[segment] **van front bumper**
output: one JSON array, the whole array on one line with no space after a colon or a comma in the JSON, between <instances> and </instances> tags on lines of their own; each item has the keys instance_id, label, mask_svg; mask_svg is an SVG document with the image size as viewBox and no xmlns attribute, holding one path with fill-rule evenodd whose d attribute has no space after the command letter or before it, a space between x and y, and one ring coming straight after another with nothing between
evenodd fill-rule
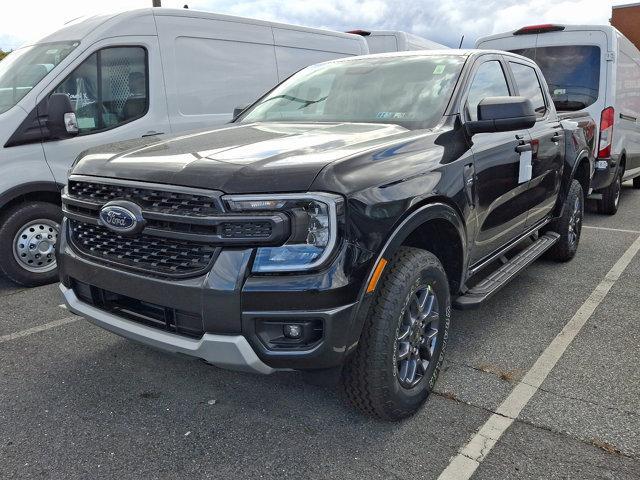
<instances>
[{"instance_id":1,"label":"van front bumper","mask_svg":"<svg viewBox=\"0 0 640 480\"><path fill-rule=\"evenodd\" d=\"M192 339L160 330L127 320L118 316L94 307L79 300L72 289L59 284L68 310L111 332L130 339L170 353L187 355L200 358L216 366L229 369L264 374L271 373L275 370L260 360L244 336L240 335L222 335L206 333L199 339Z\"/></svg>"}]
</instances>

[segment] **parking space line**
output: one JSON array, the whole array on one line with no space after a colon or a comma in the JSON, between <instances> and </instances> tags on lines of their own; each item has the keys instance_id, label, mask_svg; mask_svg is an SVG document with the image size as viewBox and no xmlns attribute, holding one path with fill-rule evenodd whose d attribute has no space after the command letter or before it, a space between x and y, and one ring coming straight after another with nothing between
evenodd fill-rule
<instances>
[{"instance_id":1,"label":"parking space line","mask_svg":"<svg viewBox=\"0 0 640 480\"><path fill-rule=\"evenodd\" d=\"M561 331L548 346L521 380L497 409L472 437L466 445L451 459L449 464L439 476L437 480L465 480L470 478L504 433L517 418L562 356L565 351L589 319L640 249L640 237L638 237L611 269Z\"/></svg>"},{"instance_id":2,"label":"parking space line","mask_svg":"<svg viewBox=\"0 0 640 480\"><path fill-rule=\"evenodd\" d=\"M24 330L6 335L0 336L0 343L6 342L20 338L51 329L56 327L61 326L72 323L77 321L81 318L77 316L73 316L57 320L44 324Z\"/></svg>"},{"instance_id":3,"label":"parking space line","mask_svg":"<svg viewBox=\"0 0 640 480\"><path fill-rule=\"evenodd\" d=\"M636 230L620 229L616 228L604 227L595 226L587 225L583 225L583 228L590 229L609 231L619 232L626 233L640 234L640 231Z\"/></svg>"}]
</instances>

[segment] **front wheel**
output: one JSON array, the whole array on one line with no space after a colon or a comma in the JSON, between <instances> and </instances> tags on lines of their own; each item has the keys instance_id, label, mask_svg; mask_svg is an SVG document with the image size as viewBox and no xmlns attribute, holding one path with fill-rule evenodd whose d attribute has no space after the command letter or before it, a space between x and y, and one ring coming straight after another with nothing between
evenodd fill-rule
<instances>
[{"instance_id":1,"label":"front wheel","mask_svg":"<svg viewBox=\"0 0 640 480\"><path fill-rule=\"evenodd\" d=\"M576 254L580 239L583 219L584 217L584 193L581 185L577 180L573 180L565 202L561 217L557 219L549 226L549 230L557 232L561 236L556 243L548 252L547 256L557 261L565 262L571 260Z\"/></svg>"},{"instance_id":2,"label":"front wheel","mask_svg":"<svg viewBox=\"0 0 640 480\"><path fill-rule=\"evenodd\" d=\"M35 202L16 205L6 213L0 226L0 268L8 278L18 284L29 287L53 283L58 279L55 251L62 215L60 208L54 204L43 202Z\"/></svg>"},{"instance_id":3,"label":"front wheel","mask_svg":"<svg viewBox=\"0 0 640 480\"><path fill-rule=\"evenodd\" d=\"M402 247L392 258L379 284L357 348L345 367L343 380L347 394L353 404L365 414L385 420L398 420L414 414L425 401L432 390L442 364L449 331L451 304L447 276L439 260L429 252L414 248Z\"/></svg>"},{"instance_id":4,"label":"front wheel","mask_svg":"<svg viewBox=\"0 0 640 480\"><path fill-rule=\"evenodd\" d=\"M633 188L636 189L640 189L640 177L637 177L633 179Z\"/></svg>"}]
</instances>

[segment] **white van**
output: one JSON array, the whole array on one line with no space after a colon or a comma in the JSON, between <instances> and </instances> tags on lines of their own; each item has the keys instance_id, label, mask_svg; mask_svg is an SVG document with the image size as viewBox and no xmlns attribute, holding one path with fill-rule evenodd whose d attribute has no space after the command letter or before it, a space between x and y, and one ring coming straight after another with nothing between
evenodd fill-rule
<instances>
[{"instance_id":1,"label":"white van","mask_svg":"<svg viewBox=\"0 0 640 480\"><path fill-rule=\"evenodd\" d=\"M598 127L595 146L597 159L595 174L592 183L601 213L615 214L618 208L622 181L633 179L634 188L640 188L640 51L614 27L589 25L577 26L547 24L525 27L515 31L480 38L476 44L477 48L506 50L526 56L537 62L546 78L557 110L561 111L586 110L595 120Z\"/></svg>"},{"instance_id":2,"label":"white van","mask_svg":"<svg viewBox=\"0 0 640 480\"><path fill-rule=\"evenodd\" d=\"M302 67L331 59L368 53L366 42L361 36L189 10L148 8L75 21L37 43L16 50L0 62L0 267L13 281L30 286L51 282L57 278L54 250L58 234L60 189L66 183L67 171L80 152L94 146L123 140L212 126L229 121L235 107L247 104ZM72 104L63 113L52 99L68 101L66 96L53 93L67 94ZM50 106L62 118L48 119L47 114ZM76 123L72 118L71 106L75 111ZM74 125L80 131L74 136Z\"/></svg>"},{"instance_id":3,"label":"white van","mask_svg":"<svg viewBox=\"0 0 640 480\"><path fill-rule=\"evenodd\" d=\"M395 52L417 50L434 50L449 49L446 46L404 31L378 30L354 30L346 32L363 36L367 43L370 54L378 53Z\"/></svg>"}]
</instances>

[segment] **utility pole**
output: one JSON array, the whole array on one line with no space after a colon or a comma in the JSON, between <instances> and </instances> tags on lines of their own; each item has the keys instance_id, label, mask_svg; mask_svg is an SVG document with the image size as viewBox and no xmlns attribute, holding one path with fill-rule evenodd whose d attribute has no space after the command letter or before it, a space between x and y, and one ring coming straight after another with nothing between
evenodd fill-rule
<instances>
[{"instance_id":1,"label":"utility pole","mask_svg":"<svg viewBox=\"0 0 640 480\"><path fill-rule=\"evenodd\" d=\"M155 7L161 7L161 0L152 0L152 6Z\"/></svg>"}]
</instances>

